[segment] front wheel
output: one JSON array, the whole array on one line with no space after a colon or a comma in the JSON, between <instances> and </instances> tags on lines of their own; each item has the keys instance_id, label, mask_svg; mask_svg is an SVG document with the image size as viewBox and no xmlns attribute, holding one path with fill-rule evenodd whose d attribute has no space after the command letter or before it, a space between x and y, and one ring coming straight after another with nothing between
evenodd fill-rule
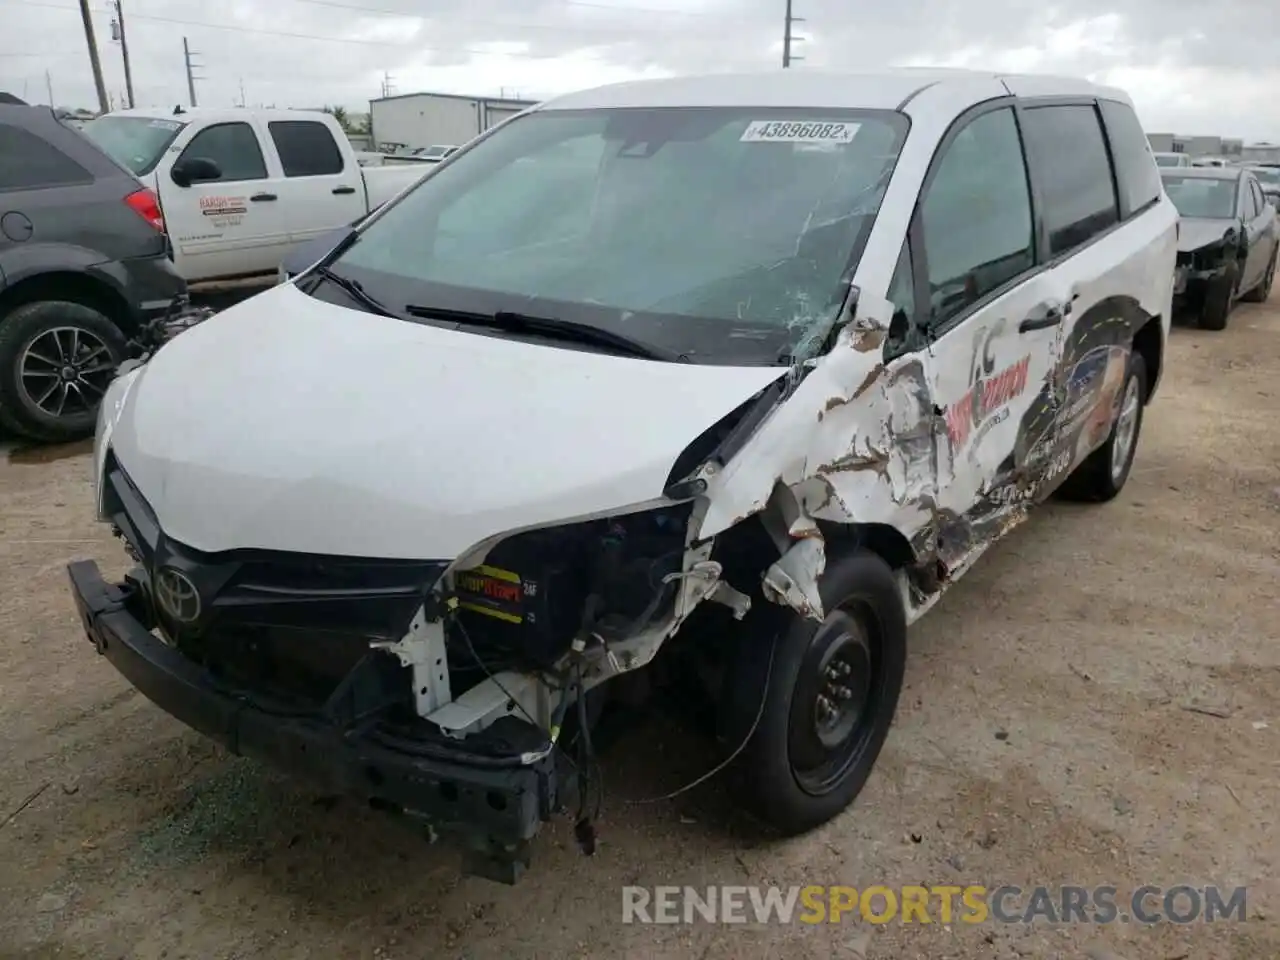
<instances>
[{"instance_id":1,"label":"front wheel","mask_svg":"<svg viewBox=\"0 0 1280 960\"><path fill-rule=\"evenodd\" d=\"M0 423L29 439L56 443L80 439L93 434L99 402L127 353L126 340L117 326L105 315L83 304L66 301L41 301L20 305L0 320Z\"/></svg>"},{"instance_id":2,"label":"front wheel","mask_svg":"<svg viewBox=\"0 0 1280 960\"><path fill-rule=\"evenodd\" d=\"M1204 294L1204 299L1199 318L1199 326L1204 329L1220 331L1226 328L1230 312L1235 303L1237 285L1240 279L1240 268L1238 262L1233 261L1221 274L1207 285Z\"/></svg>"},{"instance_id":3,"label":"front wheel","mask_svg":"<svg viewBox=\"0 0 1280 960\"><path fill-rule=\"evenodd\" d=\"M735 746L756 721L755 729L740 757L741 797L754 813L782 834L795 835L816 828L847 808L861 791L879 755L891 726L903 681L906 657L906 616L893 570L878 556L862 549L831 557L819 587L826 616L821 623L768 603L748 618L742 644L735 646L726 676L724 739Z\"/></svg>"}]
</instances>

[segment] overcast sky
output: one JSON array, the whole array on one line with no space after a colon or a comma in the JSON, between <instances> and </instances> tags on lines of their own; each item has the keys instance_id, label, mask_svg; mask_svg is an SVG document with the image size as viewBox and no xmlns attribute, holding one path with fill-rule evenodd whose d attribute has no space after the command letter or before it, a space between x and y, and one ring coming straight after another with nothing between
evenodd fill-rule
<instances>
[{"instance_id":1,"label":"overcast sky","mask_svg":"<svg viewBox=\"0 0 1280 960\"><path fill-rule=\"evenodd\" d=\"M187 100L182 41L187 36L198 64L197 96L201 105L233 105L243 97L249 105L312 107L335 103L362 112L390 74L393 92L433 91L538 98L616 80L694 72L777 67L780 63L784 0L222 0L123 0L137 104L169 107ZM1124 87L1133 95L1148 132L1211 133L1280 142L1280 6L1268 0L1079 0L1056 7L1033 0L794 0L801 61L793 67L865 68L895 64L960 66L1080 74ZM48 102L46 70L57 106L97 106L77 0L0 0L0 87L33 102ZM90 0L108 91L122 101L124 85L119 44L111 41L112 0Z\"/></svg>"}]
</instances>

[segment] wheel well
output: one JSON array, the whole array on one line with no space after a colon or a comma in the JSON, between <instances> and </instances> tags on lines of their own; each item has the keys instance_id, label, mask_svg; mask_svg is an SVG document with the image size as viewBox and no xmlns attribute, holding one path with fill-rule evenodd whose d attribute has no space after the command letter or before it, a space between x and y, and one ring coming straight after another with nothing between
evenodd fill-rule
<instances>
[{"instance_id":1,"label":"wheel well","mask_svg":"<svg viewBox=\"0 0 1280 960\"><path fill-rule=\"evenodd\" d=\"M861 547L878 555L894 570L914 565L917 558L909 540L897 529L891 525L878 523L864 523L842 524L820 522L820 528L829 544L847 548Z\"/></svg>"},{"instance_id":2,"label":"wheel well","mask_svg":"<svg viewBox=\"0 0 1280 960\"><path fill-rule=\"evenodd\" d=\"M752 516L718 537L713 557L724 564L724 577L731 583L756 583L769 566L779 558L778 548L768 534L759 516ZM830 551L862 547L878 555L893 569L907 568L916 562L915 552L907 538L897 529L887 524L873 523L842 523L818 521L819 529Z\"/></svg>"},{"instance_id":3,"label":"wheel well","mask_svg":"<svg viewBox=\"0 0 1280 960\"><path fill-rule=\"evenodd\" d=\"M1150 401L1158 382L1162 360L1163 344L1163 329L1160 317L1154 317L1146 322L1135 334L1133 340L1133 348L1143 359L1147 373L1147 395L1143 400Z\"/></svg>"},{"instance_id":4,"label":"wheel well","mask_svg":"<svg viewBox=\"0 0 1280 960\"><path fill-rule=\"evenodd\" d=\"M84 274L68 271L55 271L26 278L0 292L0 319L17 307L29 303L52 300L75 302L99 311L111 320L126 334L131 332L131 315L126 300L108 285Z\"/></svg>"}]
</instances>

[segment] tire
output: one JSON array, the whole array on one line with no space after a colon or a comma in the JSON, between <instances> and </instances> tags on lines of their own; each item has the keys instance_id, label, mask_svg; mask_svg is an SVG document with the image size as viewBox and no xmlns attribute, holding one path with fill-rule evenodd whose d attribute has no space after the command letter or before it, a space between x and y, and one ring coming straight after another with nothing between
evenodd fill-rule
<instances>
[{"instance_id":1,"label":"tire","mask_svg":"<svg viewBox=\"0 0 1280 960\"><path fill-rule=\"evenodd\" d=\"M733 646L733 661L727 666L721 712L722 739L731 750L739 745L759 716L755 730L738 758L739 794L750 811L779 833L792 837L822 825L848 807L861 791L879 755L891 727L903 681L906 657L906 617L897 582L890 567L876 554L860 549L830 557L819 587L826 617L821 625L779 605L759 598L744 624L743 643ZM862 700L863 708L849 736L835 749L848 755L835 768L829 782L818 786L796 766L820 755L818 694L842 687L854 695L846 700L827 699L838 706ZM821 670L824 651L844 653L847 658L828 672ZM861 630L866 646L848 638ZM870 668L862 675L858 662Z\"/></svg>"},{"instance_id":2,"label":"tire","mask_svg":"<svg viewBox=\"0 0 1280 960\"><path fill-rule=\"evenodd\" d=\"M1121 389L1118 413L1107 440L1077 467L1060 487L1058 493L1062 499L1089 502L1104 502L1112 500L1121 492L1129 477L1140 436L1145 409L1145 398L1147 394L1147 373L1143 357L1135 350L1130 353L1125 381ZM1131 429L1121 428L1127 421ZM1116 461L1122 456L1123 462ZM1136 400L1136 408L1131 406Z\"/></svg>"},{"instance_id":3,"label":"tire","mask_svg":"<svg viewBox=\"0 0 1280 960\"><path fill-rule=\"evenodd\" d=\"M1255 287L1243 295L1241 299L1248 302L1257 303L1264 303L1269 299L1273 283L1276 268L1277 250L1280 250L1279 246L1273 249L1264 276Z\"/></svg>"},{"instance_id":4,"label":"tire","mask_svg":"<svg viewBox=\"0 0 1280 960\"><path fill-rule=\"evenodd\" d=\"M1236 287L1240 278L1239 262L1233 262L1216 281L1207 286L1199 319L1199 326L1204 329L1218 331L1224 330L1236 297Z\"/></svg>"},{"instance_id":5,"label":"tire","mask_svg":"<svg viewBox=\"0 0 1280 960\"><path fill-rule=\"evenodd\" d=\"M127 356L126 340L116 324L98 310L71 301L39 301L18 306L0 320L0 423L29 440L44 442L67 442L91 436L95 428L98 404L117 367ZM59 396L64 401L61 414L56 409ZM76 373L75 379L66 379L64 370ZM60 368L58 360L71 359Z\"/></svg>"}]
</instances>

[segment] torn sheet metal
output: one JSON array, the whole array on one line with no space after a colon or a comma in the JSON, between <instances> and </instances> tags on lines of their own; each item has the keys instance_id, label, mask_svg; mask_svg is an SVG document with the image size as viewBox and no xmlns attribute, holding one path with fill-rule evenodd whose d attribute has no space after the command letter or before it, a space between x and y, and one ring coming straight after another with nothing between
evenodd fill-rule
<instances>
[{"instance_id":1,"label":"torn sheet metal","mask_svg":"<svg viewBox=\"0 0 1280 960\"><path fill-rule=\"evenodd\" d=\"M814 361L808 374L725 469L708 481L708 508L698 536L711 536L766 508L777 484L792 490L805 517L847 524L867 519L899 528L909 540L934 514L920 507L921 498L931 496L936 484L936 448L942 425L931 404L925 369L917 356L882 361L882 350L894 306L865 294L859 297L856 317L842 329L832 350Z\"/></svg>"},{"instance_id":2,"label":"torn sheet metal","mask_svg":"<svg viewBox=\"0 0 1280 960\"><path fill-rule=\"evenodd\" d=\"M825 541L819 537L807 537L800 540L766 571L762 583L762 589L767 599L773 602L792 607L802 616L819 621L825 616L818 586L820 578L825 569Z\"/></svg>"}]
</instances>

